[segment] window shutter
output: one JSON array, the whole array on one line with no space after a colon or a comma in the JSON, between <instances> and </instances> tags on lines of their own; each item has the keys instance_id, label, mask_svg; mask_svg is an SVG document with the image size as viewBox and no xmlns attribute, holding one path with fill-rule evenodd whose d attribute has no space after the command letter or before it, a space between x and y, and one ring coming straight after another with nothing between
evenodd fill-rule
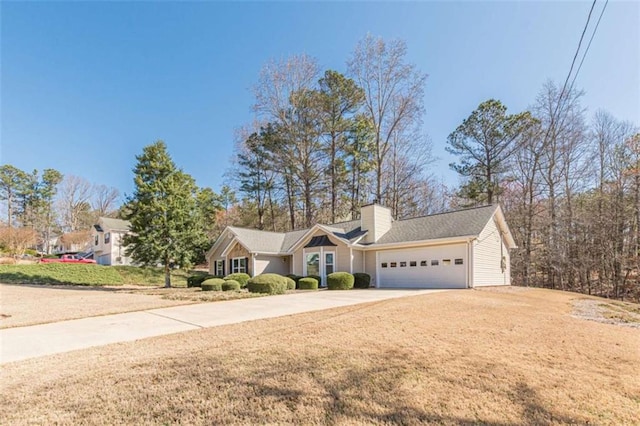
<instances>
[{"instance_id":1,"label":"window shutter","mask_svg":"<svg viewBox=\"0 0 640 426\"><path fill-rule=\"evenodd\" d=\"M249 266L248 257L243 258L245 259L245 272L250 275Z\"/></svg>"},{"instance_id":2,"label":"window shutter","mask_svg":"<svg viewBox=\"0 0 640 426\"><path fill-rule=\"evenodd\" d=\"M229 259L229 274L232 274L234 272L233 269L233 259Z\"/></svg>"},{"instance_id":3,"label":"window shutter","mask_svg":"<svg viewBox=\"0 0 640 426\"><path fill-rule=\"evenodd\" d=\"M226 276L225 271L225 264L224 260L221 260L220 262L222 265L222 275L225 276Z\"/></svg>"}]
</instances>

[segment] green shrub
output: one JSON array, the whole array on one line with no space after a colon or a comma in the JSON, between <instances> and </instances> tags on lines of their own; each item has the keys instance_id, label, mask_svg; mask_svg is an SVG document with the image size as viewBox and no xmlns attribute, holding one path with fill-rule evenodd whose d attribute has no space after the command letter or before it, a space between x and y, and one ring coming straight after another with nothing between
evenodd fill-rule
<instances>
[{"instance_id":1,"label":"green shrub","mask_svg":"<svg viewBox=\"0 0 640 426\"><path fill-rule=\"evenodd\" d=\"M289 274L285 276L288 278L290 278L295 281L296 287L297 288L299 288L299 280L304 277L293 274Z\"/></svg>"},{"instance_id":2,"label":"green shrub","mask_svg":"<svg viewBox=\"0 0 640 426\"><path fill-rule=\"evenodd\" d=\"M222 289L222 285L226 282L222 279L218 278L211 278L202 282L201 285L202 291L221 291Z\"/></svg>"},{"instance_id":3,"label":"green shrub","mask_svg":"<svg viewBox=\"0 0 640 426\"><path fill-rule=\"evenodd\" d=\"M315 279L318 283L319 287L322 286L322 278L320 276L316 275L308 275L307 278L311 278Z\"/></svg>"},{"instance_id":4,"label":"green shrub","mask_svg":"<svg viewBox=\"0 0 640 426\"><path fill-rule=\"evenodd\" d=\"M248 274L244 273L234 273L228 275L224 277L224 280L233 280L239 283L241 283L240 284L242 288L246 287L248 282L251 277Z\"/></svg>"},{"instance_id":5,"label":"green shrub","mask_svg":"<svg viewBox=\"0 0 640 426\"><path fill-rule=\"evenodd\" d=\"M345 290L352 289L354 285L355 280L353 275L349 273L345 272L335 272L327 276L327 286L329 290Z\"/></svg>"},{"instance_id":6,"label":"green shrub","mask_svg":"<svg viewBox=\"0 0 640 426\"><path fill-rule=\"evenodd\" d=\"M293 279L288 277L284 277L287 283L287 290L295 290L296 288L296 283Z\"/></svg>"},{"instance_id":7,"label":"green shrub","mask_svg":"<svg viewBox=\"0 0 640 426\"><path fill-rule=\"evenodd\" d=\"M216 278L221 278L223 277L208 274L206 273L198 273L187 278L187 287L201 287L201 284L206 280Z\"/></svg>"},{"instance_id":8,"label":"green shrub","mask_svg":"<svg viewBox=\"0 0 640 426\"><path fill-rule=\"evenodd\" d=\"M225 291L237 291L241 289L241 285L238 281L232 280L228 279L230 280L224 280L224 282L222 285L222 290Z\"/></svg>"},{"instance_id":9,"label":"green shrub","mask_svg":"<svg viewBox=\"0 0 640 426\"><path fill-rule=\"evenodd\" d=\"M248 281L247 288L249 292L256 293L279 294L285 293L288 287L287 281L286 277L276 274L267 273L256 276L252 278Z\"/></svg>"},{"instance_id":10,"label":"green shrub","mask_svg":"<svg viewBox=\"0 0 640 426\"><path fill-rule=\"evenodd\" d=\"M370 286L371 278L369 274L363 273L355 273L353 274L354 278L354 288L363 289L369 288Z\"/></svg>"},{"instance_id":11,"label":"green shrub","mask_svg":"<svg viewBox=\"0 0 640 426\"><path fill-rule=\"evenodd\" d=\"M298 283L298 285L299 289L304 290L317 290L318 288L318 282L315 278L307 277L305 278L301 278Z\"/></svg>"}]
</instances>

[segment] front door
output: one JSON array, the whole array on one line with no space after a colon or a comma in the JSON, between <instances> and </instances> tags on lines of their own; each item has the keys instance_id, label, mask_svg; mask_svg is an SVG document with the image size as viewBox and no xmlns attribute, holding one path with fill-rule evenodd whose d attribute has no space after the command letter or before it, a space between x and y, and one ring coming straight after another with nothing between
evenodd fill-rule
<instances>
[{"instance_id":1,"label":"front door","mask_svg":"<svg viewBox=\"0 0 640 426\"><path fill-rule=\"evenodd\" d=\"M334 272L335 268L335 252L322 250L318 252L307 252L305 255L305 276L313 275L320 276L322 281L319 285L326 286L326 276Z\"/></svg>"}]
</instances>

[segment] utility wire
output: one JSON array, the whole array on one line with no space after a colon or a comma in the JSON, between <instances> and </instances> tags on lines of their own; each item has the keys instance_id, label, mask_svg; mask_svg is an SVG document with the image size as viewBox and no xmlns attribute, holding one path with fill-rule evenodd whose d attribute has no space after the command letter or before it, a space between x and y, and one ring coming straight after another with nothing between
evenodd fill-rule
<instances>
[{"instance_id":1,"label":"utility wire","mask_svg":"<svg viewBox=\"0 0 640 426\"><path fill-rule=\"evenodd\" d=\"M580 63L575 74L569 89L570 92L573 87L575 82L583 64L592 42L599 26L600 21L608 4L609 0L606 0L598 19L588 44L583 55Z\"/></svg>"},{"instance_id":2,"label":"utility wire","mask_svg":"<svg viewBox=\"0 0 640 426\"><path fill-rule=\"evenodd\" d=\"M562 102L563 97L567 88L568 83L570 79L585 35L597 0L594 0L592 4L583 30L575 53L573 58L569 72L566 78L559 96L555 107L550 118L550 124L545 133L543 141L542 150L546 147L548 143L548 139L550 131L555 127L555 119L559 108Z\"/></svg>"}]
</instances>

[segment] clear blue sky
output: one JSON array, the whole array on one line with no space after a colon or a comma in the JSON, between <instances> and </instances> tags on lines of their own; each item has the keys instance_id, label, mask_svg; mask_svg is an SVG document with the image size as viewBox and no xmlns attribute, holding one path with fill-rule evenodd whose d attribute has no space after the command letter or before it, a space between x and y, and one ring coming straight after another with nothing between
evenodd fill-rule
<instances>
[{"instance_id":1,"label":"clear blue sky","mask_svg":"<svg viewBox=\"0 0 640 426\"><path fill-rule=\"evenodd\" d=\"M298 3L294 2L113 2L1 2L1 27L1 160L25 170L52 168L131 193L134 158L146 145L163 138L177 164L195 177L199 185L219 190L233 151L234 129L252 120L252 88L265 61L303 52L317 58L322 67L346 71L345 63L356 42L367 34L407 40L409 60L429 75L425 95L426 116L424 130L433 141L435 154L442 159L431 170L453 185L458 179L447 167L451 159L444 150L447 135L482 101L496 97L515 113L531 105L544 82L550 79L563 83L592 2L511 2ZM602 107L618 118L640 123L640 3L610 1L576 85L586 92L583 102L590 115ZM597 2L594 20L603 4L603 0Z\"/></svg>"}]
</instances>

